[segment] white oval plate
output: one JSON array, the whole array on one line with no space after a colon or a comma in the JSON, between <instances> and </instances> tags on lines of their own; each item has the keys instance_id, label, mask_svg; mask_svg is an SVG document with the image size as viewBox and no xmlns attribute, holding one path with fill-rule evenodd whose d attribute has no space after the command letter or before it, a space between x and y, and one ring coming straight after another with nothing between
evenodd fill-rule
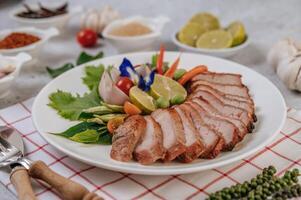
<instances>
[{"instance_id":1,"label":"white oval plate","mask_svg":"<svg viewBox=\"0 0 301 200\"><path fill-rule=\"evenodd\" d=\"M254 71L246 67L236 63L213 57L196 54L182 53L181 58L180 67L188 69L199 64L204 64L208 66L210 71L239 73L243 76L243 81L248 87L256 105L256 114L259 121L255 124L256 128L252 134L248 134L245 138L233 151L224 153L212 160L205 160L199 159L189 164L185 164L177 162L165 163L158 163L148 166L144 166L134 161L126 163L116 161L110 158L110 152L111 146L93 145L80 144L48 133L51 132L60 132L77 123L68 121L62 118L51 108L46 105L49 103L48 97L50 93L60 90L82 94L88 91L87 87L83 84L81 79L84 74L84 67L87 65L97 65L101 63L106 66L113 65L118 66L124 57L129 58L134 65L141 63L150 62L153 52L120 55L103 58L75 68L58 77L45 86L35 99L32 112L34 124L42 136L52 145L61 151L76 159L92 165L107 169L129 173L151 175L159 175L182 174L195 172L214 168L234 162L251 155L265 146L279 133L286 119L286 107L284 99L279 91L268 79ZM166 61L173 62L179 54L179 52L166 52L165 57Z\"/></svg>"}]
</instances>

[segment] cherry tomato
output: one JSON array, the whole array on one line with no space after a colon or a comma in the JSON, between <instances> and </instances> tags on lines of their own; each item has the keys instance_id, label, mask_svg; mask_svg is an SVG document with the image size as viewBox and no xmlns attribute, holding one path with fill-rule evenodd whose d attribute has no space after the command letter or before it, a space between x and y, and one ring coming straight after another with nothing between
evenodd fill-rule
<instances>
[{"instance_id":1,"label":"cherry tomato","mask_svg":"<svg viewBox=\"0 0 301 200\"><path fill-rule=\"evenodd\" d=\"M77 41L84 47L91 47L95 45L97 41L97 37L98 37L96 32L94 30L90 29L85 29L78 32L77 37Z\"/></svg>"},{"instance_id":2,"label":"cherry tomato","mask_svg":"<svg viewBox=\"0 0 301 200\"><path fill-rule=\"evenodd\" d=\"M134 85L132 81L127 77L119 77L121 78L117 81L116 86L126 94L129 95L129 91L132 86Z\"/></svg>"}]
</instances>

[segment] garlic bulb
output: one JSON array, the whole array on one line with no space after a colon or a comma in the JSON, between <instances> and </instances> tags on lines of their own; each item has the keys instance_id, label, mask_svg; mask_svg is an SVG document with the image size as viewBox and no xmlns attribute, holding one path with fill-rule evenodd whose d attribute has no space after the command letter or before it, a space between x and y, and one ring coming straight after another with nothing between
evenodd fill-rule
<instances>
[{"instance_id":1,"label":"garlic bulb","mask_svg":"<svg viewBox=\"0 0 301 200\"><path fill-rule=\"evenodd\" d=\"M93 9L86 11L88 12L84 14L81 19L81 27L82 29L87 28L89 28L97 32L97 33L101 33L106 25L119 18L120 16L118 11L114 10L109 6L105 6L104 8L100 10Z\"/></svg>"},{"instance_id":2,"label":"garlic bulb","mask_svg":"<svg viewBox=\"0 0 301 200\"><path fill-rule=\"evenodd\" d=\"M301 46L295 41L291 39L284 39L275 44L268 54L268 63L274 68L276 72L279 77L288 88L292 90L296 90L301 91Z\"/></svg>"}]
</instances>

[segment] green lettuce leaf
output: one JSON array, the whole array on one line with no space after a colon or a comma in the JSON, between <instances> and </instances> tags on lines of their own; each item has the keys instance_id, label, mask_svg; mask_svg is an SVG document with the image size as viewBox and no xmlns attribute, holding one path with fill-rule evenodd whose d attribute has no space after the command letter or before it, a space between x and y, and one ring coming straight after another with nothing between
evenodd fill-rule
<instances>
[{"instance_id":1,"label":"green lettuce leaf","mask_svg":"<svg viewBox=\"0 0 301 200\"><path fill-rule=\"evenodd\" d=\"M65 118L65 119L74 120L79 120L82 118L81 115L83 110L92 107L99 106L100 104L100 98L98 94L96 87L95 89L90 92L92 93L85 93L82 97L77 94L78 95L72 95L72 94L68 92L64 92L60 90L54 93L50 94L49 98L50 102L48 105L54 109L57 110L58 114Z\"/></svg>"},{"instance_id":2,"label":"green lettuce leaf","mask_svg":"<svg viewBox=\"0 0 301 200\"><path fill-rule=\"evenodd\" d=\"M98 87L101 77L105 69L106 68L102 65L97 66L99 67L91 66L86 66L85 70L86 76L82 78L84 83L85 84L87 85L90 90L91 90L96 87Z\"/></svg>"}]
</instances>

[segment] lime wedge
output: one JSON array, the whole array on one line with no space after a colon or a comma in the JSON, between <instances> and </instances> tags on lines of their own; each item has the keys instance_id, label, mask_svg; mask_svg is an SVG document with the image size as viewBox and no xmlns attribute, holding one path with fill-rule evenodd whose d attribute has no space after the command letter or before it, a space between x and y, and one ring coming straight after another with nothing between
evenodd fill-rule
<instances>
[{"instance_id":1,"label":"lime wedge","mask_svg":"<svg viewBox=\"0 0 301 200\"><path fill-rule=\"evenodd\" d=\"M231 47L232 43L233 40L231 35L229 32L222 30L212 30L214 31L209 31L203 34L197 41L196 46L199 48L215 49L219 49Z\"/></svg>"},{"instance_id":2,"label":"lime wedge","mask_svg":"<svg viewBox=\"0 0 301 200\"><path fill-rule=\"evenodd\" d=\"M178 36L177 36L179 41L184 44L191 46L195 46L196 41L199 37L202 34L207 30L197 23L193 23L191 22L187 24L179 31Z\"/></svg>"},{"instance_id":3,"label":"lime wedge","mask_svg":"<svg viewBox=\"0 0 301 200\"><path fill-rule=\"evenodd\" d=\"M168 77L162 75L156 74L154 82L151 86L150 95L157 99L160 97L163 97L169 101L175 96L180 96L185 99L186 99L187 95L187 92L183 86L176 81Z\"/></svg>"},{"instance_id":4,"label":"lime wedge","mask_svg":"<svg viewBox=\"0 0 301 200\"><path fill-rule=\"evenodd\" d=\"M220 24L218 18L210 13L202 12L203 13L198 13L193 16L190 20L190 22L197 23L201 25L206 30L213 30L218 29L220 28Z\"/></svg>"},{"instance_id":5,"label":"lime wedge","mask_svg":"<svg viewBox=\"0 0 301 200\"><path fill-rule=\"evenodd\" d=\"M236 46L241 44L245 41L246 37L246 34L244 26L242 23L242 22L237 21L232 23L227 27L227 29L226 30L231 33L231 34L233 38L232 46Z\"/></svg>"},{"instance_id":6,"label":"lime wedge","mask_svg":"<svg viewBox=\"0 0 301 200\"><path fill-rule=\"evenodd\" d=\"M135 86L131 88L129 92L129 95L131 102L141 109L142 111L146 113L150 113L156 109L155 103L153 97L152 97L145 92L140 89L136 86Z\"/></svg>"}]
</instances>

